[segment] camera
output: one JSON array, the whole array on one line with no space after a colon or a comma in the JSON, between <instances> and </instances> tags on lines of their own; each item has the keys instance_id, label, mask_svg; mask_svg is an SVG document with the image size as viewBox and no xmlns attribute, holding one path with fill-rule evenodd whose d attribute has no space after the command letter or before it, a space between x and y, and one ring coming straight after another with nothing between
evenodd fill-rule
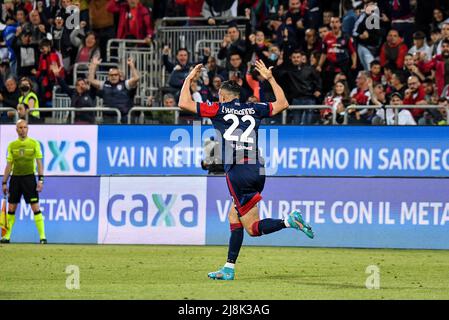
<instances>
[{"instance_id":1,"label":"camera","mask_svg":"<svg viewBox=\"0 0 449 320\"><path fill-rule=\"evenodd\" d=\"M205 140L203 148L204 153L205 157L201 162L201 166L203 170L207 170L209 174L224 174L224 167L222 161L223 160L216 155L220 153L217 149L220 148L220 143L216 141L214 137L210 137L209 139Z\"/></svg>"}]
</instances>

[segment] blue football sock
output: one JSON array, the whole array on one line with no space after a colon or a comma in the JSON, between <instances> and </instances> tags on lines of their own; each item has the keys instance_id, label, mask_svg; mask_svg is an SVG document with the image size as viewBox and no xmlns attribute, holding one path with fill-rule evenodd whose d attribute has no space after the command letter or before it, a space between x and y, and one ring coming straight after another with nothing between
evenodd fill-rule
<instances>
[{"instance_id":1,"label":"blue football sock","mask_svg":"<svg viewBox=\"0 0 449 320\"><path fill-rule=\"evenodd\" d=\"M240 249L242 245L244 236L243 228L238 228L231 231L231 234L229 242L228 257L227 262L231 263L235 263L238 257Z\"/></svg>"},{"instance_id":2,"label":"blue football sock","mask_svg":"<svg viewBox=\"0 0 449 320\"><path fill-rule=\"evenodd\" d=\"M277 219L265 218L267 219L260 220L258 225L258 229L261 235L269 234L280 230L286 227L283 219Z\"/></svg>"}]
</instances>

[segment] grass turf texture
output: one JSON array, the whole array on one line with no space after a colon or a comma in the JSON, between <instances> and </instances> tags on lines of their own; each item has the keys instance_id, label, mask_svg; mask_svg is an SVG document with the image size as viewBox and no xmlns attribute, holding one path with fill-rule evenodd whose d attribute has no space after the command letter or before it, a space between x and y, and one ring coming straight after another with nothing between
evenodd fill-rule
<instances>
[{"instance_id":1,"label":"grass turf texture","mask_svg":"<svg viewBox=\"0 0 449 320\"><path fill-rule=\"evenodd\" d=\"M177 299L259 300L342 299L449 299L449 251L365 249L301 248L257 247L247 246L242 248L237 267L235 281L215 281L207 278L207 273L218 269L224 262L228 249L223 246L193 246L63 245L10 244L0 246L1 271L0 276L0 299ZM368 276L365 272L368 265L377 265L380 269L380 290L366 290L365 283ZM66 280L69 275L65 273L67 265L78 265L80 270L80 290L70 290L66 289Z\"/></svg>"}]
</instances>

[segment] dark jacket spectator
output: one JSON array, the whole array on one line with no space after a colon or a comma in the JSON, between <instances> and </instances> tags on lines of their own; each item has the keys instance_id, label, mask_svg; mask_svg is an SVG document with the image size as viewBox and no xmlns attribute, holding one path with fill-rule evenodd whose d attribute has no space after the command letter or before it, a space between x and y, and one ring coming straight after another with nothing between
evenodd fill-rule
<instances>
[{"instance_id":1,"label":"dark jacket spectator","mask_svg":"<svg viewBox=\"0 0 449 320\"><path fill-rule=\"evenodd\" d=\"M89 87L85 79L78 78L75 84L75 89L70 88L62 77L59 76L59 72L62 68L53 67L52 70L55 75L57 79L57 83L61 86L61 91L69 96L71 100L71 107L76 108L94 108L96 105L95 98L96 100L96 93L94 89ZM74 123L94 123L95 119L93 112L80 112L75 114Z\"/></svg>"},{"instance_id":2,"label":"dark jacket spectator","mask_svg":"<svg viewBox=\"0 0 449 320\"><path fill-rule=\"evenodd\" d=\"M32 76L32 70L36 70L38 66L39 54L39 48L37 43L31 43L31 38L32 34L29 30L25 30L18 35L20 29L18 29L17 34L18 36L14 37L12 41L12 47L15 53L17 62L17 76L19 77L28 76L26 77Z\"/></svg>"},{"instance_id":3,"label":"dark jacket spectator","mask_svg":"<svg viewBox=\"0 0 449 320\"><path fill-rule=\"evenodd\" d=\"M395 30L390 30L387 37L387 42L382 45L380 53L380 61L383 68L387 63L391 62L395 63L397 69L402 69L404 64L404 60L405 56L408 52L408 47L404 44L399 36L399 33Z\"/></svg>"},{"instance_id":4,"label":"dark jacket spectator","mask_svg":"<svg viewBox=\"0 0 449 320\"><path fill-rule=\"evenodd\" d=\"M13 78L8 78L5 82L5 88L1 91L0 96L0 102L3 108L13 108L15 109L18 103L19 99L21 95L19 90L17 84L16 80ZM0 117L0 121L6 119L6 112ZM9 111L8 113L8 117L13 116L14 113L9 114Z\"/></svg>"}]
</instances>

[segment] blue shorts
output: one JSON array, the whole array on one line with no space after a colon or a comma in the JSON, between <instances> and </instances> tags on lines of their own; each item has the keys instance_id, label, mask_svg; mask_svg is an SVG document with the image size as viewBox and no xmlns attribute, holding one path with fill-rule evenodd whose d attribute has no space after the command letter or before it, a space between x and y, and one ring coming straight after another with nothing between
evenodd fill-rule
<instances>
[{"instance_id":1,"label":"blue shorts","mask_svg":"<svg viewBox=\"0 0 449 320\"><path fill-rule=\"evenodd\" d=\"M240 217L244 216L250 210L262 199L261 193L263 190L265 182L265 173L263 167L260 163L255 164L236 164L227 172L226 177L228 187L235 204L235 206Z\"/></svg>"}]
</instances>

